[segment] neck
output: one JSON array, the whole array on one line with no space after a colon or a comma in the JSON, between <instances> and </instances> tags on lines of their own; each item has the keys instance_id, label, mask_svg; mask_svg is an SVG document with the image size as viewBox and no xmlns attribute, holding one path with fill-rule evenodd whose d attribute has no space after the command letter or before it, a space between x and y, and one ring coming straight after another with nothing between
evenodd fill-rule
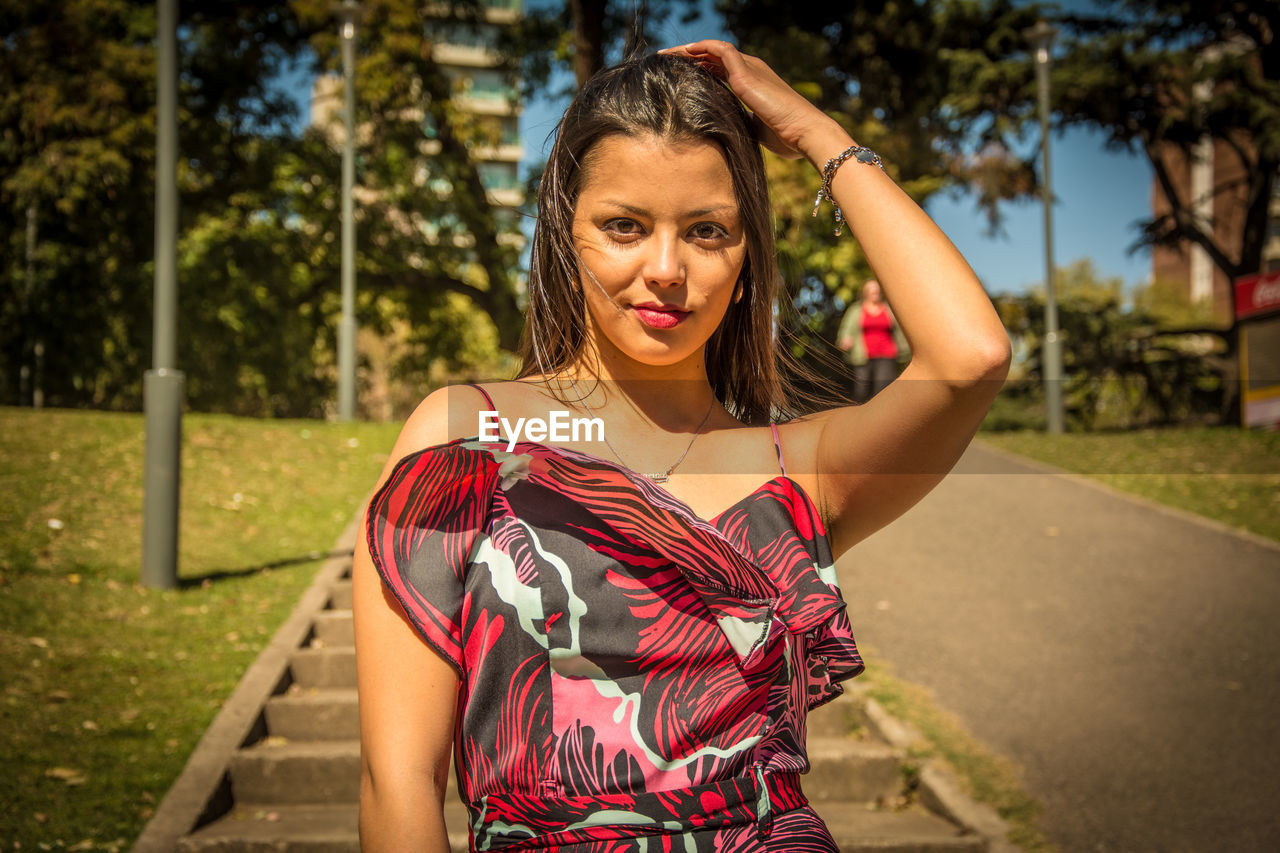
<instances>
[{"instance_id":1,"label":"neck","mask_svg":"<svg viewBox=\"0 0 1280 853\"><path fill-rule=\"evenodd\" d=\"M715 398L699 351L696 355L696 363L664 366L639 364L628 361L620 365L617 359L584 357L562 376L565 381L573 384L569 397L583 396L594 411L603 414L619 414L630 411L665 431L676 432L691 431L701 424L708 410L714 407Z\"/></svg>"}]
</instances>

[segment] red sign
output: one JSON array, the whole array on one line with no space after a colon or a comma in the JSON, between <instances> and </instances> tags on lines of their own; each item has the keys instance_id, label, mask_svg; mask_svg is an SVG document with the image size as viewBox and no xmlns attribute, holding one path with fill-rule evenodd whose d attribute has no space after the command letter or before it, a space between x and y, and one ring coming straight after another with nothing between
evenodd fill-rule
<instances>
[{"instance_id":1,"label":"red sign","mask_svg":"<svg viewBox=\"0 0 1280 853\"><path fill-rule=\"evenodd\" d=\"M1261 273L1240 277L1235 280L1235 313L1237 319L1241 319L1280 310L1280 270L1267 273Z\"/></svg>"}]
</instances>

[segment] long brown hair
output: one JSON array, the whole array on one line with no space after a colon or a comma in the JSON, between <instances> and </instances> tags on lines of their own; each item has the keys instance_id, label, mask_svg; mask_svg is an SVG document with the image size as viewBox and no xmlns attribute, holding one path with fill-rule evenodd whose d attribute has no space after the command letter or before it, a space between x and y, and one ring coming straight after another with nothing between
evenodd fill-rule
<instances>
[{"instance_id":1,"label":"long brown hair","mask_svg":"<svg viewBox=\"0 0 1280 853\"><path fill-rule=\"evenodd\" d=\"M765 422L793 413L791 386L779 368L780 359L786 360L774 337L774 305L780 280L764 163L745 111L734 94L711 73L685 58L656 54L626 61L596 74L582 87L562 117L538 190L538 212L532 244L528 310L523 336L521 378L540 373L549 377L567 368L581 355L586 337L586 314L578 256L572 240L572 224L583 177L583 165L594 145L609 135L654 136L672 143L709 142L718 146L727 162L748 248L740 277L742 296L731 303L721 323L706 345L705 364L714 393L728 411L747 423Z\"/></svg>"}]
</instances>

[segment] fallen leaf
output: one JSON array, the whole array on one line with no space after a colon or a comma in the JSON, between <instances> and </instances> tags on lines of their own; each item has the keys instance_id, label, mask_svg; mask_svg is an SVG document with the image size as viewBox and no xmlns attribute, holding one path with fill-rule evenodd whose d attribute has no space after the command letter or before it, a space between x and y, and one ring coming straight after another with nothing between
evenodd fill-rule
<instances>
[{"instance_id":1,"label":"fallen leaf","mask_svg":"<svg viewBox=\"0 0 1280 853\"><path fill-rule=\"evenodd\" d=\"M55 703L68 701L72 698L72 694L64 690L52 690L47 693L45 697L46 701Z\"/></svg>"},{"instance_id":2,"label":"fallen leaf","mask_svg":"<svg viewBox=\"0 0 1280 853\"><path fill-rule=\"evenodd\" d=\"M90 720L86 720L82 722L82 727L87 730L92 731L98 731L100 726L94 721Z\"/></svg>"},{"instance_id":3,"label":"fallen leaf","mask_svg":"<svg viewBox=\"0 0 1280 853\"><path fill-rule=\"evenodd\" d=\"M56 518L51 518L47 520L47 526L51 529L57 531L64 529L65 525L64 522Z\"/></svg>"},{"instance_id":4,"label":"fallen leaf","mask_svg":"<svg viewBox=\"0 0 1280 853\"><path fill-rule=\"evenodd\" d=\"M49 643L45 638L39 637L29 637L28 642L32 645L44 649L49 648Z\"/></svg>"},{"instance_id":5,"label":"fallen leaf","mask_svg":"<svg viewBox=\"0 0 1280 853\"><path fill-rule=\"evenodd\" d=\"M44 771L46 777L60 780L69 786L77 786L85 783L88 780L83 771L74 768L60 767L54 767Z\"/></svg>"}]
</instances>

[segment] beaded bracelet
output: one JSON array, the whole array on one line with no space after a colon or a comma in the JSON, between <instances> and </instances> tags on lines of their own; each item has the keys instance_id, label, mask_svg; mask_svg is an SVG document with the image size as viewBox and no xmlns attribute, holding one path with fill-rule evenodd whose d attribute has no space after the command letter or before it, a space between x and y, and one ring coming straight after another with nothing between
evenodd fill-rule
<instances>
[{"instance_id":1,"label":"beaded bracelet","mask_svg":"<svg viewBox=\"0 0 1280 853\"><path fill-rule=\"evenodd\" d=\"M816 198L812 215L816 218L821 201L825 197L830 201L835 210L836 226L833 234L838 237L842 232L843 214L832 194L831 183L838 168L851 157L862 163L877 166L884 172L884 166L880 157L867 146L854 145L827 161L822 171L823 179Z\"/></svg>"}]
</instances>

